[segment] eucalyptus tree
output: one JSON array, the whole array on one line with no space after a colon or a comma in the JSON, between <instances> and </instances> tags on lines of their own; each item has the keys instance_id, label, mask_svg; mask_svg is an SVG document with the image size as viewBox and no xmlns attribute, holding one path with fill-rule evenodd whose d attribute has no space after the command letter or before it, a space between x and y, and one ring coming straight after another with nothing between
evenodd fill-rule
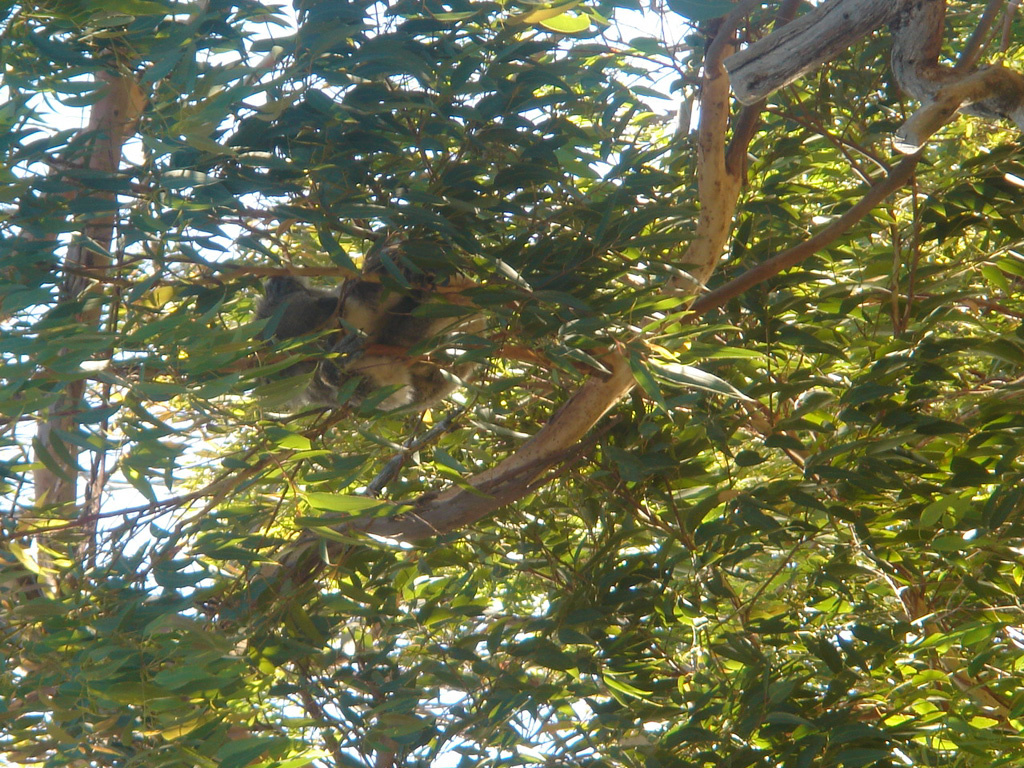
<instances>
[{"instance_id":1,"label":"eucalyptus tree","mask_svg":"<svg viewBox=\"0 0 1024 768\"><path fill-rule=\"evenodd\" d=\"M296 0L293 9L253 2L130 0L87 4L57 0L0 9L3 184L0 188L0 463L4 503L0 557L0 750L10 763L56 765L576 765L821 766L1012 764L1022 750L1022 362L1024 58L1016 2L833 0L818 4L714 0L525 4ZM378 285L388 308L401 296L424 327L470 314L482 323L450 340L475 372L445 401L425 410L382 407L395 392L335 387L335 408L294 408L311 375L351 364L335 338L354 329L332 319L329 333L272 343L275 318L255 318L264 280L290 276L351 302L353 285ZM440 365L449 349L425 343L399 349L361 348L398 366Z\"/></svg>"}]
</instances>

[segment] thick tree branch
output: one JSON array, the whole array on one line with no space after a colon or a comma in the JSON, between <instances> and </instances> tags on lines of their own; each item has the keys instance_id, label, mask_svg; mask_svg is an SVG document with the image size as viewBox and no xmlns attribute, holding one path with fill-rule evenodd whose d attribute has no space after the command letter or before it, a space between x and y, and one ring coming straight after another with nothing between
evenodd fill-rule
<instances>
[{"instance_id":1,"label":"thick tree branch","mask_svg":"<svg viewBox=\"0 0 1024 768\"><path fill-rule=\"evenodd\" d=\"M896 149L907 153L914 152L959 111L991 120L1010 120L1024 131L1024 76L999 65L973 70L983 41L987 37L1001 2L991 1L956 67L941 66L938 62L942 41L946 0L829 0L801 17L725 60L737 99L745 103L755 102L819 65L840 55L852 44L889 21L893 37L892 68L898 84L909 94L924 104L896 134Z\"/></svg>"},{"instance_id":2,"label":"thick tree branch","mask_svg":"<svg viewBox=\"0 0 1024 768\"><path fill-rule=\"evenodd\" d=\"M899 5L895 0L830 0L725 60L734 94L742 103L750 104L762 99L816 67L841 55L855 42L882 26L893 17Z\"/></svg>"},{"instance_id":3,"label":"thick tree branch","mask_svg":"<svg viewBox=\"0 0 1024 768\"><path fill-rule=\"evenodd\" d=\"M453 487L437 496L420 498L411 513L395 518L376 518L359 527L367 533L406 540L416 540L456 530L479 520L499 508L521 497L532 489L532 483L545 471L559 462L616 402L632 388L634 380L628 361L620 354L612 353L603 360L610 373L604 376L593 375L574 396L570 398L542 429L510 456L496 466L478 474L467 481L468 489L463 486Z\"/></svg>"},{"instance_id":4,"label":"thick tree branch","mask_svg":"<svg viewBox=\"0 0 1024 768\"><path fill-rule=\"evenodd\" d=\"M534 490L534 483L545 471L559 463L608 410L634 386L635 381L626 357L613 352L602 361L610 372L604 376L593 376L565 404L539 432L527 441L513 454L497 465L435 496L429 494L420 498L409 513L396 516L353 520L334 528L342 536L358 531L404 541L416 541L457 530L473 523ZM317 553L322 541L320 535L309 533L302 536L279 560L279 564L263 570L259 580L270 583L278 590L308 583L309 578L324 564ZM343 558L350 545L344 542L328 541L325 549L331 561Z\"/></svg>"},{"instance_id":5,"label":"thick tree branch","mask_svg":"<svg viewBox=\"0 0 1024 768\"><path fill-rule=\"evenodd\" d=\"M727 163L726 137L728 132L731 101L729 78L722 64L723 60L734 48L735 31L740 18L758 3L746 2L737 7L721 24L708 48L705 58L700 97L700 117L697 133L697 173L700 210L697 226L689 245L679 261L688 277L674 279L668 286L669 290L692 292L696 286L703 286L714 270L722 256L731 231L733 215L742 184L743 163L737 168Z\"/></svg>"},{"instance_id":6,"label":"thick tree branch","mask_svg":"<svg viewBox=\"0 0 1024 768\"><path fill-rule=\"evenodd\" d=\"M892 67L898 83L904 91L923 102L923 106L909 118L896 134L895 146L899 151L914 152L960 111L987 119L1010 120L1024 131L1024 76L999 65L965 73L962 66L948 67L938 64L944 26L945 0L920 0L904 4L892 23L893 42ZM963 62L968 62L972 54L966 53Z\"/></svg>"},{"instance_id":7,"label":"thick tree branch","mask_svg":"<svg viewBox=\"0 0 1024 768\"><path fill-rule=\"evenodd\" d=\"M119 168L124 142L133 131L145 101L138 86L130 76L104 72L101 78L106 84L104 95L92 108L86 132L92 137L92 147L85 166L92 170L113 174ZM37 452L45 452L60 465L63 471L57 472L45 466L33 473L37 504L70 506L76 502L77 450L71 443L64 445L69 456L60 459L64 452L51 450L55 431L72 432L75 427L75 419L84 391L84 379L69 384L37 430ZM76 299L88 286L90 281L84 276L89 270L100 269L108 265L110 249L113 241L114 217L112 213L98 216L85 225L81 238L69 245L65 259L62 299L68 301ZM91 327L98 323L100 311L97 307L80 316L81 322ZM73 192L71 196L96 196L96 191L82 188Z\"/></svg>"}]
</instances>

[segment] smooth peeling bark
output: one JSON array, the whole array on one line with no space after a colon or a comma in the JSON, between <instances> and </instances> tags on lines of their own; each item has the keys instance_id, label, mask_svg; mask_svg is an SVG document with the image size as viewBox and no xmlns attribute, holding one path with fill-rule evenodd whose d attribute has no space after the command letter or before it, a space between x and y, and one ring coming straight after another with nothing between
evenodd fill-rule
<instances>
[{"instance_id":1,"label":"smooth peeling bark","mask_svg":"<svg viewBox=\"0 0 1024 768\"><path fill-rule=\"evenodd\" d=\"M922 102L922 106L897 130L894 146L902 152L913 152L923 146L931 136L961 112L986 119L1011 121L1024 132L1024 76L1000 65L971 70L970 66L949 67L939 63L944 31L945 5L944 0L921 0L913 3L905 3L892 22L893 46L891 59L893 72L902 90ZM966 65L975 57L971 47Z\"/></svg>"},{"instance_id":2,"label":"smooth peeling bark","mask_svg":"<svg viewBox=\"0 0 1024 768\"><path fill-rule=\"evenodd\" d=\"M852 45L893 19L901 4L896 0L830 0L726 59L724 65L729 74L736 99L745 104L750 104L766 97L776 90L794 81L811 70L845 53Z\"/></svg>"},{"instance_id":3,"label":"smooth peeling bark","mask_svg":"<svg viewBox=\"0 0 1024 768\"><path fill-rule=\"evenodd\" d=\"M609 375L593 375L562 407L537 434L525 442L516 452L495 466L468 479L465 484L472 487L455 486L434 497L422 497L407 514L391 518L377 518L358 528L368 533L386 537L412 541L450 532L467 526L535 490L535 482L549 469L564 460L584 435L631 389L635 382L628 361L620 354L612 353L602 361L609 370Z\"/></svg>"}]
</instances>

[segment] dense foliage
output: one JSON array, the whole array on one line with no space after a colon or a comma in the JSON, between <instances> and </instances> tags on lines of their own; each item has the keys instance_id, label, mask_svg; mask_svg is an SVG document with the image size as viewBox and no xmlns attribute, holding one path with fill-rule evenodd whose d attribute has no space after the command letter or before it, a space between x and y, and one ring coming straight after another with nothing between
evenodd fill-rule
<instances>
[{"instance_id":1,"label":"dense foliage","mask_svg":"<svg viewBox=\"0 0 1024 768\"><path fill-rule=\"evenodd\" d=\"M1008 127L961 119L938 135L910 183L828 248L716 310L695 317L678 294L666 293L698 218L695 138L689 123L708 35L730 3L678 0L665 9L609 0L582 5L295 0L296 11L246 2L52 1L0 9L0 361L0 606L0 751L14 764L114 766L378 765L809 766L1020 765L1024 720L1024 333L1024 156ZM354 274L371 243L402 231L407 270L473 283L462 295L485 314L489 328L469 347L481 370L454 400L421 415L352 408L288 415L267 375L288 363L257 344L253 308L265 275L300 272L326 287ZM886 75L887 36L879 35L771 97L748 151L748 176L729 249L709 289L801 241L855 203L893 157L888 138L909 110ZM401 503L461 482L516 450L591 375L609 348L628 356L639 385L541 482L486 521L409 546L345 528L352 516L401 514ZM129 81L144 100L118 172L96 166L89 122L113 77ZM982 8L954 2L947 25L951 52L975 31ZM45 472L79 484L77 505L39 496L39 477ZM775 3L742 21L744 41L771 29ZM1024 70L1019 18L1002 58ZM114 215L117 239L100 243L90 223ZM322 544L297 555L296 542L312 535ZM71 263L74 248L89 249L92 261Z\"/></svg>"}]
</instances>

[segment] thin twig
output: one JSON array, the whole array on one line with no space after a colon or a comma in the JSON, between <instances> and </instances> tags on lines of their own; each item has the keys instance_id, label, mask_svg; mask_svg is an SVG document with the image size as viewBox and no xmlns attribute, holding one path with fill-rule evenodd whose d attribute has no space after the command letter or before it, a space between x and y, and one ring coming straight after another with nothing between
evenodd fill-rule
<instances>
[{"instance_id":1,"label":"thin twig","mask_svg":"<svg viewBox=\"0 0 1024 768\"><path fill-rule=\"evenodd\" d=\"M967 43L961 51L957 62L954 67L954 71L969 71L975 67L988 38L990 32L1005 0L990 0L978 24Z\"/></svg>"},{"instance_id":2,"label":"thin twig","mask_svg":"<svg viewBox=\"0 0 1024 768\"><path fill-rule=\"evenodd\" d=\"M1000 44L1000 51L1005 53L1008 49L1011 41L1013 19L1020 6L1020 0L1011 0L1004 16L1002 34Z\"/></svg>"},{"instance_id":3,"label":"thin twig","mask_svg":"<svg viewBox=\"0 0 1024 768\"><path fill-rule=\"evenodd\" d=\"M409 455L416 452L442 434L451 430L456 419L462 415L466 409L460 406L452 410L440 421L425 433L408 438L403 445L401 451L393 456L367 486L366 495L376 498L388 484L398 474Z\"/></svg>"}]
</instances>

